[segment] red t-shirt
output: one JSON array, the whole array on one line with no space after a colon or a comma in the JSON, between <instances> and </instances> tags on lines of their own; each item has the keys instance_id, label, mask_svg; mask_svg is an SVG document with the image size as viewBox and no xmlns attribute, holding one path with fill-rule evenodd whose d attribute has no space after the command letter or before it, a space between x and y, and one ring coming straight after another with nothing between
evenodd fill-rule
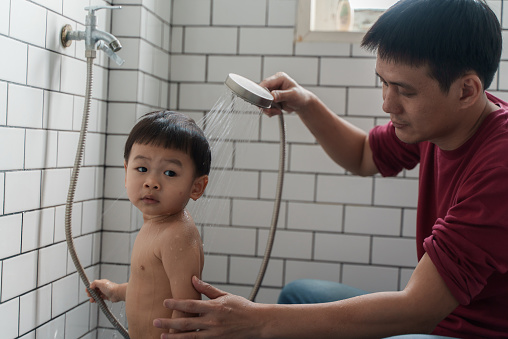
<instances>
[{"instance_id":1,"label":"red t-shirt","mask_svg":"<svg viewBox=\"0 0 508 339\"><path fill-rule=\"evenodd\" d=\"M460 304L449 316L439 323L433 334L464 338L508 338L508 104L487 93L488 99L501 108L488 115L473 137L455 151L444 151L428 141L410 145L399 140L391 123L376 127L369 133L370 143L378 169L383 176L394 176L404 168L411 169L419 163L419 193L417 211L417 230L416 235L418 260L427 252L451 292Z\"/></svg>"}]
</instances>

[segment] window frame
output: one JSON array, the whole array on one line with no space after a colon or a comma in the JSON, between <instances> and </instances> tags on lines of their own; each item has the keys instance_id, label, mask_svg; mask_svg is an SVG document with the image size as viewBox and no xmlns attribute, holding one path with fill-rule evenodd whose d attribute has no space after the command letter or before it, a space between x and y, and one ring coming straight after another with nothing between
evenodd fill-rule
<instances>
[{"instance_id":1,"label":"window frame","mask_svg":"<svg viewBox=\"0 0 508 339\"><path fill-rule=\"evenodd\" d=\"M356 43L360 43L362 40L366 32L350 31L321 31L311 30L311 15L312 11L311 4L311 0L298 0L297 19L295 30L295 42L333 42Z\"/></svg>"}]
</instances>

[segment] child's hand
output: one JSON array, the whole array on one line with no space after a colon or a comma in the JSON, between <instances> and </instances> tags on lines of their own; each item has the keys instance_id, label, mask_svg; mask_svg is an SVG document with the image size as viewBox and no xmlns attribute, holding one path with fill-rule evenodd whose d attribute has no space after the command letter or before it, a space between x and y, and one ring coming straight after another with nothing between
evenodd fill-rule
<instances>
[{"instance_id":1,"label":"child's hand","mask_svg":"<svg viewBox=\"0 0 508 339\"><path fill-rule=\"evenodd\" d=\"M106 279L97 280L93 281L90 285L90 289L94 289L99 295L102 299L107 300L114 302L117 302L122 300L119 295L118 290L119 285L110 281ZM87 294L90 298L90 302L94 303L96 302L87 289Z\"/></svg>"}]
</instances>

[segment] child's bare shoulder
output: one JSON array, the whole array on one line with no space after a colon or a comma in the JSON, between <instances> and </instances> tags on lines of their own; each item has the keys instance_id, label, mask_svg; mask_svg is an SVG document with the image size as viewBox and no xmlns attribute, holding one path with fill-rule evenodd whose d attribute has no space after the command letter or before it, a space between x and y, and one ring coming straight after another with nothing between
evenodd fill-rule
<instances>
[{"instance_id":1,"label":"child's bare shoulder","mask_svg":"<svg viewBox=\"0 0 508 339\"><path fill-rule=\"evenodd\" d=\"M184 217L174 220L166 225L161 235L161 239L164 244L176 246L188 246L197 244L201 244L201 237L197 228L189 214L188 217Z\"/></svg>"}]
</instances>

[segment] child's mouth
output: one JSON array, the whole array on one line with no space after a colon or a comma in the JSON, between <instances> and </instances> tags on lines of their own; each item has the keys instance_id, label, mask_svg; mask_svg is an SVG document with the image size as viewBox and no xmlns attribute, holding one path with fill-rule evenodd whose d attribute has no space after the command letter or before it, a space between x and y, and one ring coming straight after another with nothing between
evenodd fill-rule
<instances>
[{"instance_id":1,"label":"child's mouth","mask_svg":"<svg viewBox=\"0 0 508 339\"><path fill-rule=\"evenodd\" d=\"M157 201L154 197L150 196L144 196L142 199L143 202L147 204L153 204L158 203L158 199Z\"/></svg>"}]
</instances>

